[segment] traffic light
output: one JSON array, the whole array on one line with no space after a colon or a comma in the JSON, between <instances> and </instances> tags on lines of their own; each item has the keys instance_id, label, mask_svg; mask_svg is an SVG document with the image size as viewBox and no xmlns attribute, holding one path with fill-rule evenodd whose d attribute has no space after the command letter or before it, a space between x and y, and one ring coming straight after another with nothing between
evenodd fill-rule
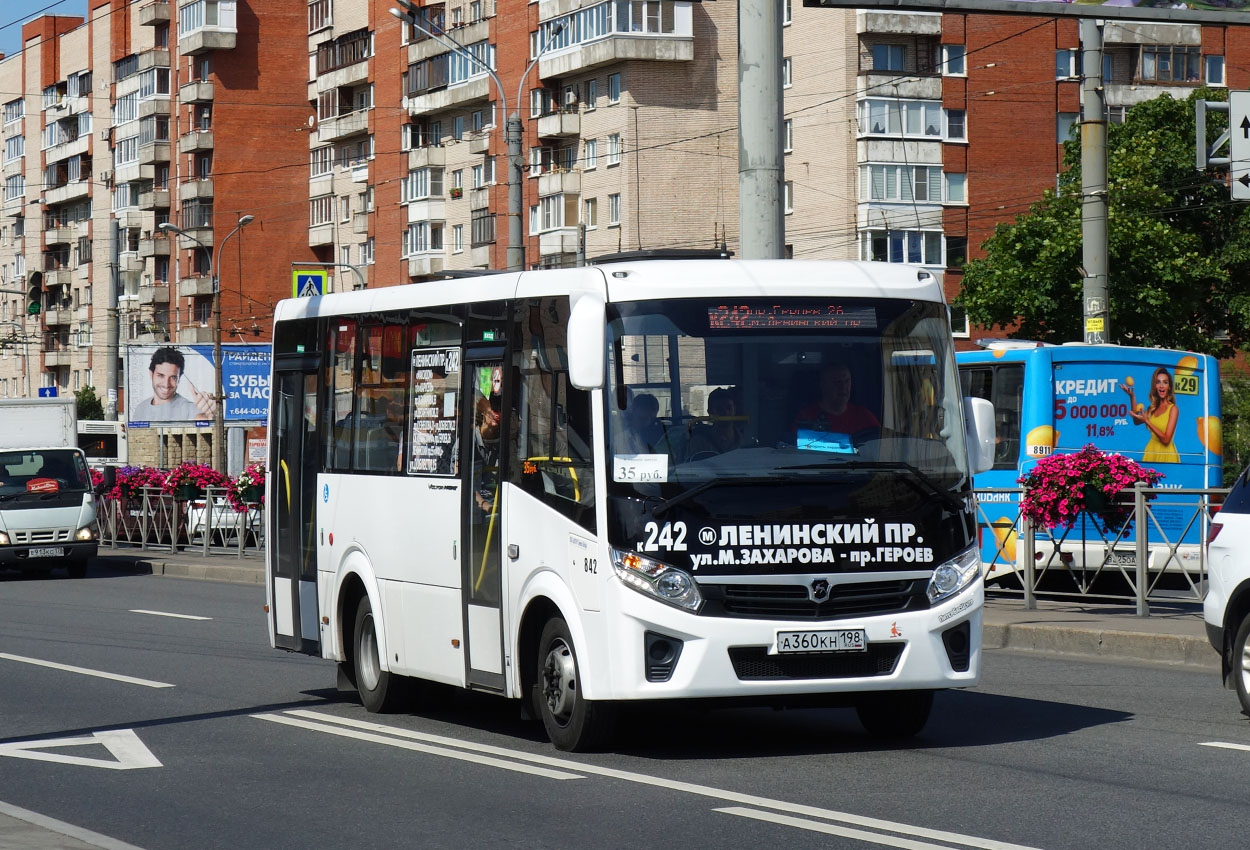
<instances>
[{"instance_id":1,"label":"traffic light","mask_svg":"<svg viewBox=\"0 0 1250 850\"><path fill-rule=\"evenodd\" d=\"M28 298L27 313L32 316L37 315L41 312L42 302L42 273L37 271L32 273L29 279L31 285L28 290Z\"/></svg>"}]
</instances>

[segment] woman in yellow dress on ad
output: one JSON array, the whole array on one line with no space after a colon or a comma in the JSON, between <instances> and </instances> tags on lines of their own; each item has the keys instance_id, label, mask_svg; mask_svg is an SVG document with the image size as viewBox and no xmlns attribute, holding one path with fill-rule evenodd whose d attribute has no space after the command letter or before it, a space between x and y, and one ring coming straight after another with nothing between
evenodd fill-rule
<instances>
[{"instance_id":1,"label":"woman in yellow dress on ad","mask_svg":"<svg viewBox=\"0 0 1250 850\"><path fill-rule=\"evenodd\" d=\"M1148 408L1136 401L1134 389L1129 377L1121 387L1128 394L1130 401L1130 415L1136 423L1146 425L1151 435L1142 457L1142 463L1179 463L1179 455L1173 441L1178 418L1178 413L1171 375L1165 367L1158 367L1153 374Z\"/></svg>"}]
</instances>

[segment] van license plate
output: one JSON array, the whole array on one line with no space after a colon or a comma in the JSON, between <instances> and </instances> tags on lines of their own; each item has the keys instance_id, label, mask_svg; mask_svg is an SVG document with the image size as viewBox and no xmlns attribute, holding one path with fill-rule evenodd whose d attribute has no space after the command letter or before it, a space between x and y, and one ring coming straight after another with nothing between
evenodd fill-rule
<instances>
[{"instance_id":1,"label":"van license plate","mask_svg":"<svg viewBox=\"0 0 1250 850\"><path fill-rule=\"evenodd\" d=\"M847 629L843 630L828 630L782 631L777 633L774 654L826 652L866 652L866 632L862 629Z\"/></svg>"},{"instance_id":2,"label":"van license plate","mask_svg":"<svg viewBox=\"0 0 1250 850\"><path fill-rule=\"evenodd\" d=\"M28 556L32 558L64 557L64 547L44 547L42 548L33 548L28 551Z\"/></svg>"}]
</instances>

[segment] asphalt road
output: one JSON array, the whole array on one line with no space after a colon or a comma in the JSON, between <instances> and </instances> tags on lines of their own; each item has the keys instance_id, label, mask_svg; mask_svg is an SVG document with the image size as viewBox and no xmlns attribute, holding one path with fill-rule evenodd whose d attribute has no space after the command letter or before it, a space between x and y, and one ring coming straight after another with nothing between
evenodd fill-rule
<instances>
[{"instance_id":1,"label":"asphalt road","mask_svg":"<svg viewBox=\"0 0 1250 850\"><path fill-rule=\"evenodd\" d=\"M259 587L97 572L86 580L0 578L0 848L110 847L167 850L214 848L507 847L860 848L1119 848L1243 846L1250 753L1250 727L1209 672L1067 660L1002 651L988 651L981 687L941 695L925 734L908 746L884 746L863 734L851 710L720 710L657 706L631 713L614 752L574 757L558 754L510 702L459 692L434 690L412 714L374 716L335 691L331 664L268 649ZM14 810L54 819L61 831L23 832L30 820L4 816ZM85 844L55 843L64 827L84 830Z\"/></svg>"}]
</instances>

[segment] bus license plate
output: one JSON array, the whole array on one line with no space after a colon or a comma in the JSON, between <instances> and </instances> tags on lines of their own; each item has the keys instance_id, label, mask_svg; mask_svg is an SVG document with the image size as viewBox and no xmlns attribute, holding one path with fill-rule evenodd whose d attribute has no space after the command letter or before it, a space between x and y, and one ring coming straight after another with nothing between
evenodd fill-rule
<instances>
[{"instance_id":1,"label":"bus license plate","mask_svg":"<svg viewBox=\"0 0 1250 850\"><path fill-rule=\"evenodd\" d=\"M826 630L784 631L776 633L775 654L826 652L866 652L866 632L862 629L846 629L844 630Z\"/></svg>"},{"instance_id":2,"label":"bus license plate","mask_svg":"<svg viewBox=\"0 0 1250 850\"><path fill-rule=\"evenodd\" d=\"M32 558L60 557L64 557L64 551L63 547L44 547L42 548L33 548L28 551L28 556Z\"/></svg>"}]
</instances>

